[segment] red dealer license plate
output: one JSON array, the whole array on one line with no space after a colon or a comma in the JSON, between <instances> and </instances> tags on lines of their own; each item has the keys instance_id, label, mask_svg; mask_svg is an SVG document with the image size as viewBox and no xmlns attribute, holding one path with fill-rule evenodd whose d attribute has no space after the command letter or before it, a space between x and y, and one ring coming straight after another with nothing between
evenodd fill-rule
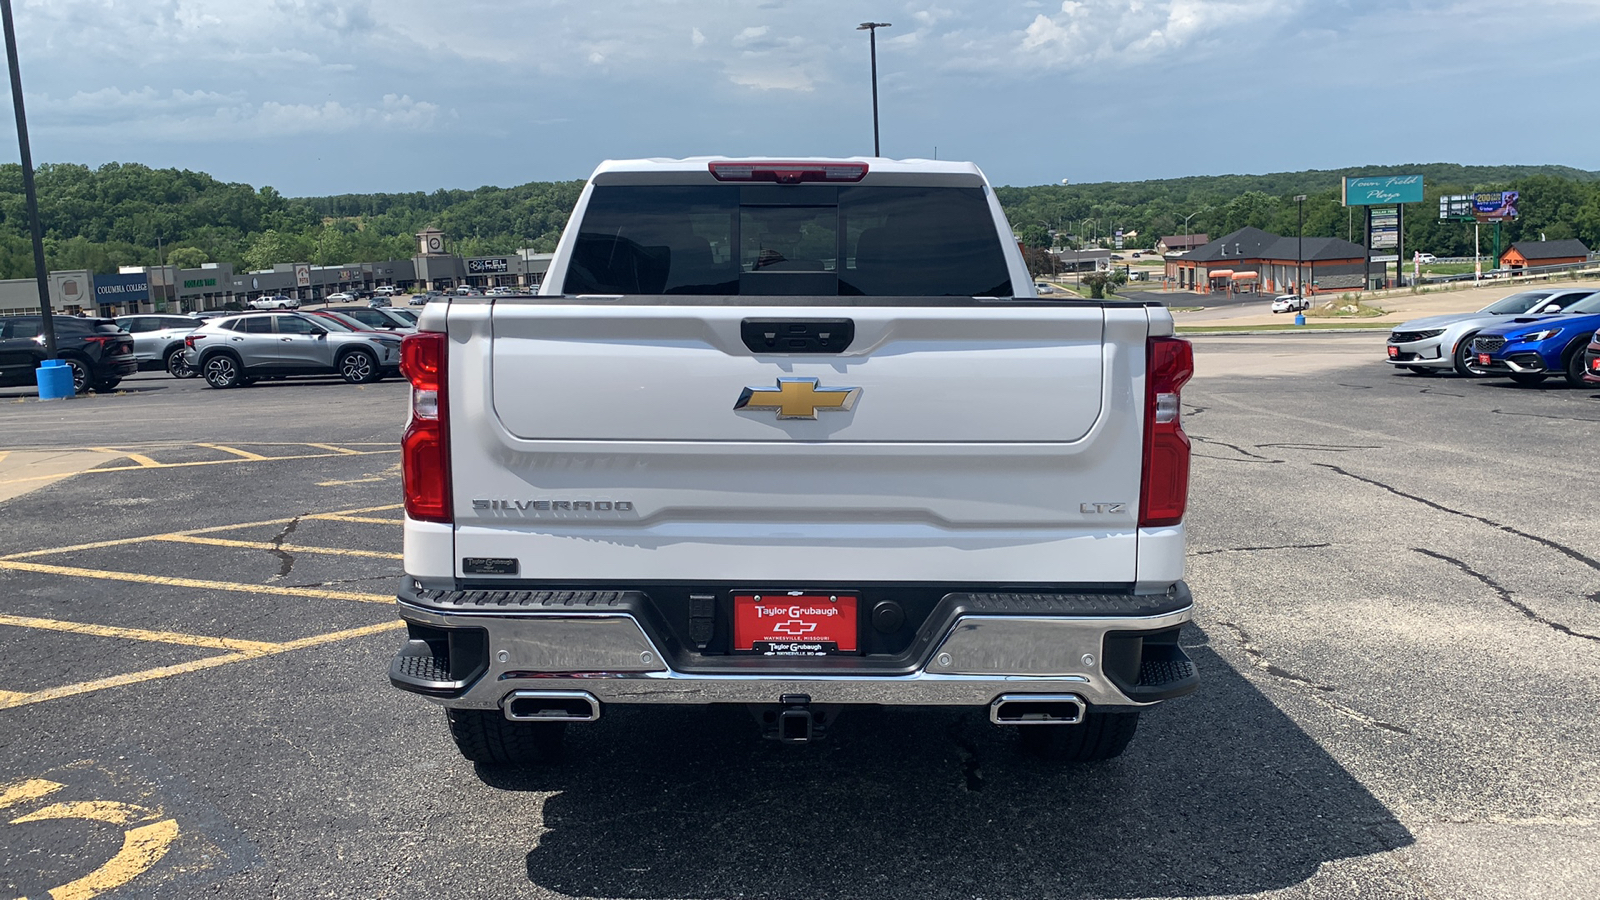
<instances>
[{"instance_id":1,"label":"red dealer license plate","mask_svg":"<svg viewBox=\"0 0 1600 900\"><path fill-rule=\"evenodd\" d=\"M1478 362L1482 365L1490 365L1491 361L1491 356L1488 354L1478 354Z\"/></svg>"},{"instance_id":2,"label":"red dealer license plate","mask_svg":"<svg viewBox=\"0 0 1600 900\"><path fill-rule=\"evenodd\" d=\"M770 656L794 656L803 657L858 653L857 597L853 595L778 592L770 594L735 594L734 599L734 649Z\"/></svg>"},{"instance_id":3,"label":"red dealer license plate","mask_svg":"<svg viewBox=\"0 0 1600 900\"><path fill-rule=\"evenodd\" d=\"M1387 349L1388 356L1391 358L1397 357L1400 352L1397 347L1393 346L1389 346Z\"/></svg>"}]
</instances>

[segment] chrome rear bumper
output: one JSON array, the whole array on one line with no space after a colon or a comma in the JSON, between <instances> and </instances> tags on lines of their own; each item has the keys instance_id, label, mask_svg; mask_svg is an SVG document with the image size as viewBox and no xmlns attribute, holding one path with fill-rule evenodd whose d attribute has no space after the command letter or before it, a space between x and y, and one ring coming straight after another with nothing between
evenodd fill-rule
<instances>
[{"instance_id":1,"label":"chrome rear bumper","mask_svg":"<svg viewBox=\"0 0 1600 900\"><path fill-rule=\"evenodd\" d=\"M873 672L846 658L829 658L807 671L775 670L770 659L749 658L721 660L732 671L677 671L633 615L625 613L444 613L401 602L401 613L417 633L472 632L482 661L469 673L449 671L450 659L439 661L431 681L402 677L391 667L392 683L453 708L497 709L516 691L583 692L604 704L777 704L787 695L805 695L811 703L986 707L1004 695L1035 694L1074 695L1091 706L1137 707L1192 691L1197 683L1192 664L1176 644L1161 644L1161 656L1136 663L1139 698L1131 697L1102 666L1108 635L1161 632L1190 621L1193 605L1152 616L963 615L956 619L921 662L906 672ZM418 663L417 654L428 653L427 642L414 637L395 662ZM1172 690L1145 689L1147 672L1164 681ZM410 671L428 671L428 665L410 665Z\"/></svg>"}]
</instances>

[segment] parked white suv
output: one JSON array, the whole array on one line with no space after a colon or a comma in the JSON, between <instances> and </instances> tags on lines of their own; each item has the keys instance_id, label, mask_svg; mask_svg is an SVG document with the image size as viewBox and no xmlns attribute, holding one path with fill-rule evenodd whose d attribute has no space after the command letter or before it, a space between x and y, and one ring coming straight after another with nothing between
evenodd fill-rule
<instances>
[{"instance_id":1,"label":"parked white suv","mask_svg":"<svg viewBox=\"0 0 1600 900\"><path fill-rule=\"evenodd\" d=\"M1296 312L1309 309L1311 304L1309 298L1291 294L1275 296L1271 306L1271 313Z\"/></svg>"}]
</instances>

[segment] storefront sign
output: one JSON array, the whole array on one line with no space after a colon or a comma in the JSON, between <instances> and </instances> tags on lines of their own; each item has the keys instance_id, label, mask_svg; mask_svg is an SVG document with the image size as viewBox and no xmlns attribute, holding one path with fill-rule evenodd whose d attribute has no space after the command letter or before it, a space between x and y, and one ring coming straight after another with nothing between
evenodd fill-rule
<instances>
[{"instance_id":1,"label":"storefront sign","mask_svg":"<svg viewBox=\"0 0 1600 900\"><path fill-rule=\"evenodd\" d=\"M147 301L150 297L148 275L144 273L132 274L96 275L94 279L96 299L99 304L110 304Z\"/></svg>"},{"instance_id":2,"label":"storefront sign","mask_svg":"<svg viewBox=\"0 0 1600 900\"><path fill-rule=\"evenodd\" d=\"M508 271L508 258L474 258L466 260L467 270L470 274L504 273Z\"/></svg>"},{"instance_id":3,"label":"storefront sign","mask_svg":"<svg viewBox=\"0 0 1600 900\"><path fill-rule=\"evenodd\" d=\"M294 271L296 286L302 288L309 287L311 283L310 270L310 265L294 265Z\"/></svg>"},{"instance_id":4,"label":"storefront sign","mask_svg":"<svg viewBox=\"0 0 1600 900\"><path fill-rule=\"evenodd\" d=\"M208 287L215 287L217 283L217 278L202 278L198 279L187 279L183 281L182 286L186 289L190 289Z\"/></svg>"},{"instance_id":5,"label":"storefront sign","mask_svg":"<svg viewBox=\"0 0 1600 900\"><path fill-rule=\"evenodd\" d=\"M1423 175L1392 175L1379 176L1344 177L1343 182L1343 200L1345 206L1366 206L1421 202L1423 198Z\"/></svg>"}]
</instances>

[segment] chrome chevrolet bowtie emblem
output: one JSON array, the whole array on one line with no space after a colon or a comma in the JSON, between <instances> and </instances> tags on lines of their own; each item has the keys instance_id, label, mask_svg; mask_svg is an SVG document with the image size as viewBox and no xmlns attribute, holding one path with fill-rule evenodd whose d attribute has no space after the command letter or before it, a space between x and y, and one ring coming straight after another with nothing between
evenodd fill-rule
<instances>
[{"instance_id":1,"label":"chrome chevrolet bowtie emblem","mask_svg":"<svg viewBox=\"0 0 1600 900\"><path fill-rule=\"evenodd\" d=\"M816 419L818 410L850 410L861 393L861 388L821 388L816 378L778 378L776 388L748 387L744 389L734 407L735 410L776 410L778 419Z\"/></svg>"}]
</instances>

